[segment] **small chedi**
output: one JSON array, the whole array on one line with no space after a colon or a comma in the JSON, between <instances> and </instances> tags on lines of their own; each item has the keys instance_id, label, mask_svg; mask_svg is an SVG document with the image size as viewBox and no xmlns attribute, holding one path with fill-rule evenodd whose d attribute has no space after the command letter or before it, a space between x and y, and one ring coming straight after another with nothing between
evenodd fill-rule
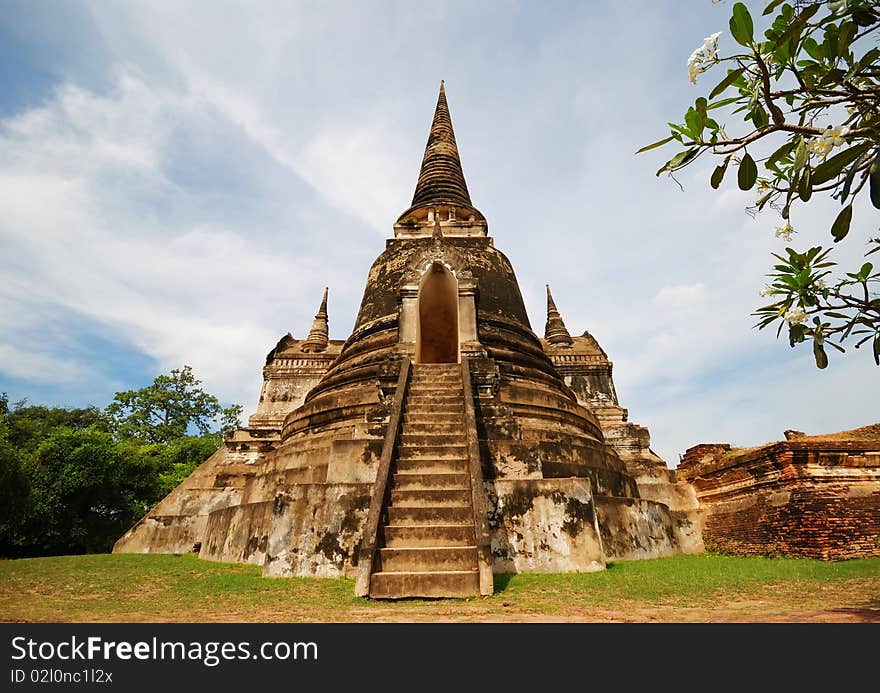
<instances>
[{"instance_id":1,"label":"small chedi","mask_svg":"<svg viewBox=\"0 0 880 693\"><path fill-rule=\"evenodd\" d=\"M704 513L704 537L707 547L729 553L798 556L829 560L880 556L880 423L853 430L823 435L808 435L791 430L785 432L786 440L751 448L733 448L728 444L701 444L688 449L678 467L678 473L694 485Z\"/></svg>"},{"instance_id":2,"label":"small chedi","mask_svg":"<svg viewBox=\"0 0 880 693\"><path fill-rule=\"evenodd\" d=\"M308 336L301 341L288 334L267 354L258 410L225 444L116 543L116 552L198 552L201 559L258 563L266 576L355 576L357 594L372 597L461 596L492 593L492 572L600 571L609 560L649 558L702 550L701 519L694 490L650 450L648 430L628 421L614 389L611 362L591 334L570 335L547 287L547 322L542 340L531 329L513 268L488 234L488 222L470 200L442 84L411 207L393 224L393 236L371 267L353 332L344 342L328 339L327 290Z\"/></svg>"}]
</instances>

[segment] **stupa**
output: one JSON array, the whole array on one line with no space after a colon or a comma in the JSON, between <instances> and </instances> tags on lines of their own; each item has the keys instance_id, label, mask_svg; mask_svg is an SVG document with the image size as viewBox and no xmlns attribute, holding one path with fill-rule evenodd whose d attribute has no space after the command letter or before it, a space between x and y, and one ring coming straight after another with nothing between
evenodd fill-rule
<instances>
[{"instance_id":1,"label":"stupa","mask_svg":"<svg viewBox=\"0 0 880 693\"><path fill-rule=\"evenodd\" d=\"M485 217L472 203L465 179L442 83L412 203L393 225L393 236L370 269L354 330L344 342L328 339L327 291L306 340L285 335L267 356L259 407L248 423L117 542L114 552L198 552L202 559L260 564L266 576L353 576L357 595L382 598L463 596L492 593L493 573L603 570L607 561L655 557L702 549L696 496L650 449L648 430L629 422L613 387L611 362L591 334L571 337L547 287L548 317L543 341L532 331L511 262L494 246Z\"/></svg>"}]
</instances>

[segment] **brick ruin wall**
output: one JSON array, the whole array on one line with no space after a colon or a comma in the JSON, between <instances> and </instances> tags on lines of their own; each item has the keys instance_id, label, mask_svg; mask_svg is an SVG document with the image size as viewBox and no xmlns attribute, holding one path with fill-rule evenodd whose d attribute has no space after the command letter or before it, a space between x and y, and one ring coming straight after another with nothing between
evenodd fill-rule
<instances>
[{"instance_id":1,"label":"brick ruin wall","mask_svg":"<svg viewBox=\"0 0 880 693\"><path fill-rule=\"evenodd\" d=\"M748 451L730 451L730 445L699 445L688 450L677 471L693 484L704 513L703 538L707 549L736 554L797 556L831 560L880 556L880 447L876 442L850 441L821 442L792 440L772 444Z\"/></svg>"}]
</instances>

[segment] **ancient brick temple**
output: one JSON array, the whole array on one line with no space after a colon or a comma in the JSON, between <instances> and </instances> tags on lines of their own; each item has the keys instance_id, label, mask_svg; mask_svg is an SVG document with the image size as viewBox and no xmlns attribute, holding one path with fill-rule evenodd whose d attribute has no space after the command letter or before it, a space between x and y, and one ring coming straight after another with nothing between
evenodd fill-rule
<instances>
[{"instance_id":1,"label":"ancient brick temple","mask_svg":"<svg viewBox=\"0 0 880 693\"><path fill-rule=\"evenodd\" d=\"M828 560L880 556L880 423L863 428L831 434L808 436L796 431L786 431L786 439L753 448L733 448L728 444L702 444L689 448L677 472L693 484L705 514L704 538L708 547L725 553L799 556Z\"/></svg>"},{"instance_id":2,"label":"ancient brick temple","mask_svg":"<svg viewBox=\"0 0 880 693\"><path fill-rule=\"evenodd\" d=\"M611 362L591 334L571 337L549 292L545 339L532 332L512 266L488 234L488 223L469 197L442 84L412 204L393 225L394 236L371 267L354 330L345 342L327 340L327 291L305 341L287 334L267 356L258 411L218 451L116 543L115 552L198 552L202 559L259 563L267 576L357 576L356 593L379 597L491 594L493 572L600 571L610 559L649 558L702 549L696 496L649 448L649 431L629 422L614 390Z\"/></svg>"}]
</instances>

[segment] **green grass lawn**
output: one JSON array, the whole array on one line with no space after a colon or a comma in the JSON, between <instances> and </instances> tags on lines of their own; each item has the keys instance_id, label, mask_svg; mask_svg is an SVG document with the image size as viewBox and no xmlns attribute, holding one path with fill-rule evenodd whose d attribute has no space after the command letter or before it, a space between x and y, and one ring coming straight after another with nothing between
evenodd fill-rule
<instances>
[{"instance_id":1,"label":"green grass lawn","mask_svg":"<svg viewBox=\"0 0 880 693\"><path fill-rule=\"evenodd\" d=\"M408 600L400 602L376 602L354 597L353 579L263 579L260 566L204 562L193 556L109 554L0 561L0 621L81 621L104 622L131 621L288 621L579 620L754 621L777 620L880 620L880 558L832 563L805 559L735 557L707 554L611 564L605 572L581 574L525 574L496 576L494 596L467 600Z\"/></svg>"}]
</instances>

